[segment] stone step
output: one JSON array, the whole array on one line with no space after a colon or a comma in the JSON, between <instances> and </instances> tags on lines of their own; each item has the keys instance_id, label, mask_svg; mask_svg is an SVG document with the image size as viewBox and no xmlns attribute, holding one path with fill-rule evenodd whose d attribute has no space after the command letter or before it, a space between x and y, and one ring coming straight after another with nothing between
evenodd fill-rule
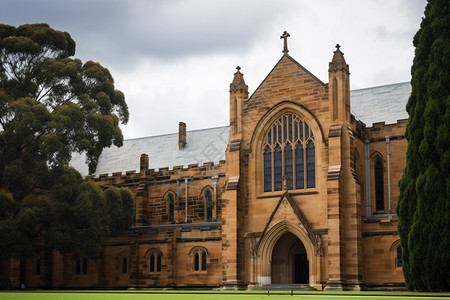
<instances>
[{"instance_id":1,"label":"stone step","mask_svg":"<svg viewBox=\"0 0 450 300\"><path fill-rule=\"evenodd\" d=\"M315 291L316 289L307 284L267 284L269 285L258 286L260 287L256 287L252 290L263 290L278 291L282 291L284 290L289 291L293 290L294 291Z\"/></svg>"}]
</instances>

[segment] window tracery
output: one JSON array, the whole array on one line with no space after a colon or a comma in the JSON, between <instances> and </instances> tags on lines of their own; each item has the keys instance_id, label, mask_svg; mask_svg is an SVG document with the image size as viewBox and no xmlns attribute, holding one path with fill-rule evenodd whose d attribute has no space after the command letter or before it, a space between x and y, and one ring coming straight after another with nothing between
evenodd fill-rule
<instances>
[{"instance_id":1,"label":"window tracery","mask_svg":"<svg viewBox=\"0 0 450 300\"><path fill-rule=\"evenodd\" d=\"M267 132L263 146L263 170L264 192L278 191L282 191L282 179L284 175L288 177L287 183L288 189L296 189L315 188L316 184L315 169L315 144L314 135L309 125L295 114L287 113L278 118L272 125Z\"/></svg>"}]
</instances>

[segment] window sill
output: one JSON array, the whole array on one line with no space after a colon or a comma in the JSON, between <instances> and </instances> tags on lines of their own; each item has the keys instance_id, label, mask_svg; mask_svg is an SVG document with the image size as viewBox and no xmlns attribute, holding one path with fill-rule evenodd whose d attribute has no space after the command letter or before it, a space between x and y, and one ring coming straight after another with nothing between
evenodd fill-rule
<instances>
[{"instance_id":1,"label":"window sill","mask_svg":"<svg viewBox=\"0 0 450 300\"><path fill-rule=\"evenodd\" d=\"M288 190L289 195L293 196L304 195L314 195L319 193L316 188L310 188L312 189L302 190ZM278 191L274 192L265 192L255 198L260 199L269 198L278 197L282 196L285 192L286 191Z\"/></svg>"}]
</instances>

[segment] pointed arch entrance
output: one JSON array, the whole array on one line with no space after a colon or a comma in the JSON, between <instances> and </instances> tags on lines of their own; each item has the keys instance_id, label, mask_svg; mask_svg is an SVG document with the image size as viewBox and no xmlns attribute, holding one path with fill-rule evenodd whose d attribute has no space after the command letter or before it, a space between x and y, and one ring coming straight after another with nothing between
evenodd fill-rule
<instances>
[{"instance_id":1,"label":"pointed arch entrance","mask_svg":"<svg viewBox=\"0 0 450 300\"><path fill-rule=\"evenodd\" d=\"M271 267L271 274L272 284L309 284L309 264L305 247L298 237L290 232L285 232L278 240L275 244L272 252Z\"/></svg>"},{"instance_id":2,"label":"pointed arch entrance","mask_svg":"<svg viewBox=\"0 0 450 300\"><path fill-rule=\"evenodd\" d=\"M256 281L258 285L274 284L276 283L285 284L306 283L315 288L316 283L320 277L319 271L320 257L305 228L285 220L276 224L266 231L259 243L257 248L256 263Z\"/></svg>"}]
</instances>

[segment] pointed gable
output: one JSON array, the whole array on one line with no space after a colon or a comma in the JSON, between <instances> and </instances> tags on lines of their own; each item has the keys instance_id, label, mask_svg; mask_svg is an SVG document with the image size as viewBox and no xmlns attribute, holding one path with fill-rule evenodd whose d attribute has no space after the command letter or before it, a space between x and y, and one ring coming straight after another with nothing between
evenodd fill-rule
<instances>
[{"instance_id":1,"label":"pointed gable","mask_svg":"<svg viewBox=\"0 0 450 300\"><path fill-rule=\"evenodd\" d=\"M318 239L314 233L312 228L308 222L305 216L296 204L290 195L286 191L280 198L276 206L268 220L262 234L260 241L264 238L265 234L274 226L282 222L288 222L294 224L299 224L299 227L303 229L306 233L308 237L311 241L313 245L318 245Z\"/></svg>"},{"instance_id":2,"label":"pointed gable","mask_svg":"<svg viewBox=\"0 0 450 300\"><path fill-rule=\"evenodd\" d=\"M284 54L271 71L247 101L245 101L244 111L244 115L251 116L249 125L253 122L257 122L264 114L277 104L284 101L288 101L300 104L307 108L316 115L322 113L328 101L328 85L324 83L291 57L289 54Z\"/></svg>"},{"instance_id":3,"label":"pointed gable","mask_svg":"<svg viewBox=\"0 0 450 300\"><path fill-rule=\"evenodd\" d=\"M316 87L322 87L326 85L318 78L288 54L282 56L280 60L276 64L266 77L251 96L250 99L257 97L260 92L265 92L266 88L276 92L282 92L289 88L290 89L294 88L296 89L315 86Z\"/></svg>"}]
</instances>

